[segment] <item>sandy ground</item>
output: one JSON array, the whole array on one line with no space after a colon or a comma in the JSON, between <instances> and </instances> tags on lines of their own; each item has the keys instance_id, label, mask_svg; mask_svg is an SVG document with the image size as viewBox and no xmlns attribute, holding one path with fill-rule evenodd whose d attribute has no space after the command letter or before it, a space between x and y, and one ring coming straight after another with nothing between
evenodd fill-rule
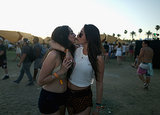
<instances>
[{"instance_id":1,"label":"sandy ground","mask_svg":"<svg viewBox=\"0 0 160 115\"><path fill-rule=\"evenodd\" d=\"M105 107L105 109L101 111L101 115L160 115L160 89L160 70L155 69L154 71L154 75L151 80L151 82L149 90L144 90L143 88L143 84L138 78L136 74L136 70L130 66L131 62L126 61L121 65L117 64L115 59L113 59L109 61L111 62L105 64L104 85L103 104ZM15 55L13 51L12 52L8 52L8 66L10 77L10 79L6 80L0 80L0 115L40 115L37 105L39 94L41 88L36 84L32 86L25 86L28 82L26 75L24 77L20 84L16 84L12 82L17 78L19 73L19 69L16 65L18 61L12 61ZM93 103L95 103L95 81L92 86L93 92ZM1 78L4 74L4 73L1 68L0 71L0 76ZM32 68L33 70L33 65Z\"/></svg>"}]
</instances>

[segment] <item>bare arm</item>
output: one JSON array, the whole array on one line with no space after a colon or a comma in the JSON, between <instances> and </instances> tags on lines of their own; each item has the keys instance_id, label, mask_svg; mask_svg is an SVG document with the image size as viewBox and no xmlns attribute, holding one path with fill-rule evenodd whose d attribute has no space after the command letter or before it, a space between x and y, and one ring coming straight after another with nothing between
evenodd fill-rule
<instances>
[{"instance_id":1,"label":"bare arm","mask_svg":"<svg viewBox=\"0 0 160 115\"><path fill-rule=\"evenodd\" d=\"M56 78L53 79L52 76L52 72L56 66L56 61L57 55L55 51L53 52L52 50L47 56L43 63L42 68L40 72L39 78L38 79L38 83L41 87L42 86L55 80ZM71 62L66 59L64 59L62 65L61 69L60 70L56 72L58 76L60 76L65 73L66 73L70 66L71 66Z\"/></svg>"},{"instance_id":2,"label":"bare arm","mask_svg":"<svg viewBox=\"0 0 160 115\"><path fill-rule=\"evenodd\" d=\"M70 52L68 51L66 52L66 49L64 47L57 43L52 40L53 41L49 41L51 42L49 43L52 48L63 52L66 53L66 57L68 59L72 59L73 61L73 58Z\"/></svg>"},{"instance_id":3,"label":"bare arm","mask_svg":"<svg viewBox=\"0 0 160 115\"><path fill-rule=\"evenodd\" d=\"M53 40L49 42L50 46L54 49L64 52L65 52L65 48L59 44L55 42Z\"/></svg>"},{"instance_id":4,"label":"bare arm","mask_svg":"<svg viewBox=\"0 0 160 115\"><path fill-rule=\"evenodd\" d=\"M17 65L19 68L25 59L27 55L28 54L23 53L21 57L20 61Z\"/></svg>"},{"instance_id":5,"label":"bare arm","mask_svg":"<svg viewBox=\"0 0 160 115\"><path fill-rule=\"evenodd\" d=\"M138 58L138 66L142 60L142 58L144 54L144 50L145 49L141 48Z\"/></svg>"},{"instance_id":6,"label":"bare arm","mask_svg":"<svg viewBox=\"0 0 160 115\"><path fill-rule=\"evenodd\" d=\"M98 70L96 84L96 103L100 103L101 104L103 93L103 83L104 69L104 60L102 56L98 56Z\"/></svg>"}]
</instances>

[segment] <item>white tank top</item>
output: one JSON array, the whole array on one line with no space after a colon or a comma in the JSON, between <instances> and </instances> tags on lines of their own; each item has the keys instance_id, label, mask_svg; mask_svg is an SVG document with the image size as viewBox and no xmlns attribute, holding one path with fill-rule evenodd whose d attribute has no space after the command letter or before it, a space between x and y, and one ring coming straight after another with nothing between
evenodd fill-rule
<instances>
[{"instance_id":1,"label":"white tank top","mask_svg":"<svg viewBox=\"0 0 160 115\"><path fill-rule=\"evenodd\" d=\"M88 55L84 55L83 52L83 47L80 47L76 49L75 54L75 58L74 56L75 62L76 63L73 71L70 77L69 81L73 84L79 87L86 87L90 85L91 85L92 79L93 79L93 75L94 75L92 67L88 57Z\"/></svg>"}]
</instances>

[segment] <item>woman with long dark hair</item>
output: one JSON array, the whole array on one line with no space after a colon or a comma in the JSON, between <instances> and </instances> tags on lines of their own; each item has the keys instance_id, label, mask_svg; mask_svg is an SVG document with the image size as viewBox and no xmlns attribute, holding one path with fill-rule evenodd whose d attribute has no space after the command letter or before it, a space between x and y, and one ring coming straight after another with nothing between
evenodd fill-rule
<instances>
[{"instance_id":1,"label":"woman with long dark hair","mask_svg":"<svg viewBox=\"0 0 160 115\"><path fill-rule=\"evenodd\" d=\"M58 50L52 49L51 49L45 58L41 69L40 74L38 78L38 84L43 87L42 88L40 95L38 104L39 108L40 111L42 115L50 114L51 115L65 115L65 108L67 84L66 73L71 66L73 61L66 58L65 57L65 53ZM53 42L62 46L67 49L71 52L73 52L74 48L72 42L71 43L70 39L75 39L75 35L69 26L58 26L53 32L51 38L51 42Z\"/></svg>"},{"instance_id":2,"label":"woman with long dark hair","mask_svg":"<svg viewBox=\"0 0 160 115\"><path fill-rule=\"evenodd\" d=\"M68 80L67 101L67 105L68 113L71 115L75 115L73 114L80 115L90 115L91 112L91 108L93 104L92 101L92 94L91 85L93 77L95 76L96 82L96 112L93 112L98 114L99 110L100 112L102 98L103 92L103 85L104 65L104 60L102 54L102 47L100 39L100 33L97 27L91 24L86 24L78 35L76 39L76 44L79 44L83 47L78 47L75 51L74 57L75 65L73 70ZM53 43L51 47L56 47ZM57 49L63 49L58 47Z\"/></svg>"}]
</instances>

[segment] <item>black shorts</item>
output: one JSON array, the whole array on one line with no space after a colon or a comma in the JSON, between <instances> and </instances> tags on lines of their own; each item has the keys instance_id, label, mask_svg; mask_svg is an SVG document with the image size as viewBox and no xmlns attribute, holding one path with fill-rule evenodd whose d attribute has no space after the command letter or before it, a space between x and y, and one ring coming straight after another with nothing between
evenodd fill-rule
<instances>
[{"instance_id":1,"label":"black shorts","mask_svg":"<svg viewBox=\"0 0 160 115\"><path fill-rule=\"evenodd\" d=\"M40 112L44 114L47 114L56 113L54 112L58 111L60 106L65 105L66 101L66 92L62 93L56 93L48 91L46 91L46 90L42 88L39 99L38 105Z\"/></svg>"},{"instance_id":2,"label":"black shorts","mask_svg":"<svg viewBox=\"0 0 160 115\"><path fill-rule=\"evenodd\" d=\"M7 69L7 61L5 60L0 60L0 67L4 68L2 69Z\"/></svg>"}]
</instances>

